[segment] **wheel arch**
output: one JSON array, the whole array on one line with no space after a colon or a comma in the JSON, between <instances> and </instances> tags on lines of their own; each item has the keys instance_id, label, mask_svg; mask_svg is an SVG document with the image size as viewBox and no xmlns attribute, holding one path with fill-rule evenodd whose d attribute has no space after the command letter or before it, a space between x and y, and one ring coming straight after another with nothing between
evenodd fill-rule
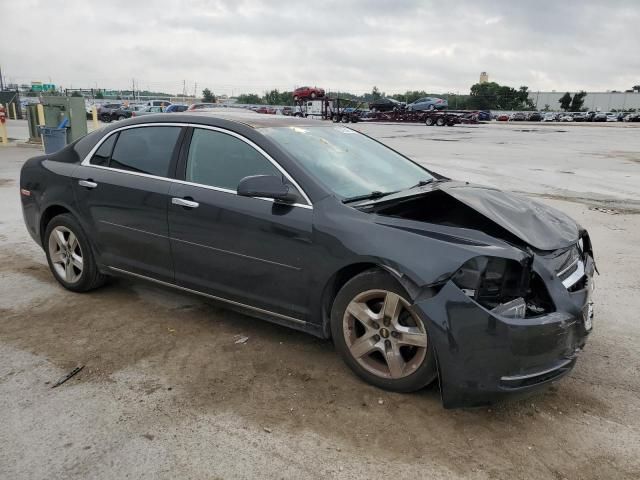
<instances>
[{"instance_id":1,"label":"wheel arch","mask_svg":"<svg viewBox=\"0 0 640 480\"><path fill-rule=\"evenodd\" d=\"M382 263L371 261L364 261L346 265L342 267L333 274L325 284L323 290L321 300L322 330L323 335L326 339L331 337L330 324L331 310L335 299L338 293L347 282L356 276L365 271L373 269L380 269L386 271L402 285L409 294L413 302L419 291L417 285L408 277L394 268Z\"/></svg>"},{"instance_id":2,"label":"wheel arch","mask_svg":"<svg viewBox=\"0 0 640 480\"><path fill-rule=\"evenodd\" d=\"M73 215L73 212L67 207L61 204L53 204L46 207L43 211L40 217L39 226L39 236L41 241L41 245L45 246L45 241L44 236L47 226L52 219L57 216L63 214L68 213Z\"/></svg>"}]
</instances>

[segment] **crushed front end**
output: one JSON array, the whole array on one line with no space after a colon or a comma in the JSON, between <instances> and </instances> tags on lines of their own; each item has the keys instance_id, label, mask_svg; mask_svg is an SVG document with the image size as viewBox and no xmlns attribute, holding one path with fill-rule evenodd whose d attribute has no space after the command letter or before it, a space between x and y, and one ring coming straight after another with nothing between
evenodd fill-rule
<instances>
[{"instance_id":1,"label":"crushed front end","mask_svg":"<svg viewBox=\"0 0 640 480\"><path fill-rule=\"evenodd\" d=\"M429 335L437 356L444 407L450 408L483 405L515 393L525 393L562 377L571 370L592 328L593 307L591 296L594 286L593 278L595 267L590 240L583 230L577 243L554 251L530 251L523 261L487 256L476 257L466 262L441 287L436 295L423 299L417 298L415 306L429 325Z\"/></svg>"}]
</instances>

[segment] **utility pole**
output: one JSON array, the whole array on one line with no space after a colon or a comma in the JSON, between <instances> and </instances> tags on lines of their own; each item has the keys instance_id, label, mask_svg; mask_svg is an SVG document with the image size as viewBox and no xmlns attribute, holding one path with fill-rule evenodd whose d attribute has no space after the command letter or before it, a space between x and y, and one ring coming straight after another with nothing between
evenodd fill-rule
<instances>
[{"instance_id":1,"label":"utility pole","mask_svg":"<svg viewBox=\"0 0 640 480\"><path fill-rule=\"evenodd\" d=\"M135 80L136 79L132 78L132 95L131 95L133 100L135 100Z\"/></svg>"},{"instance_id":2,"label":"utility pole","mask_svg":"<svg viewBox=\"0 0 640 480\"><path fill-rule=\"evenodd\" d=\"M1 65L0 67L0 91L3 91L4 89L4 85L3 81Z\"/></svg>"},{"instance_id":3,"label":"utility pole","mask_svg":"<svg viewBox=\"0 0 640 480\"><path fill-rule=\"evenodd\" d=\"M197 82L195 82L194 85L194 102L196 97L197 91Z\"/></svg>"}]
</instances>

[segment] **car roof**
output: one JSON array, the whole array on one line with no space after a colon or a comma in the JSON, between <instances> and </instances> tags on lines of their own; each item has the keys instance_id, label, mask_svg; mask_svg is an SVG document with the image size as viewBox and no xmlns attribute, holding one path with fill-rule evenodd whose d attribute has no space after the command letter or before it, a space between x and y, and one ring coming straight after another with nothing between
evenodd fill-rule
<instances>
[{"instance_id":1,"label":"car roof","mask_svg":"<svg viewBox=\"0 0 640 480\"><path fill-rule=\"evenodd\" d=\"M218 123L216 120L222 120L241 124L253 128L278 127L316 127L327 126L327 123L318 120L278 115L269 115L256 113L245 109L223 109L214 111L199 111L178 113L169 115L162 114L154 115L147 115L124 121L128 124L147 123L165 123L163 122L192 123L214 126ZM119 125L124 125L124 122L118 122Z\"/></svg>"}]
</instances>

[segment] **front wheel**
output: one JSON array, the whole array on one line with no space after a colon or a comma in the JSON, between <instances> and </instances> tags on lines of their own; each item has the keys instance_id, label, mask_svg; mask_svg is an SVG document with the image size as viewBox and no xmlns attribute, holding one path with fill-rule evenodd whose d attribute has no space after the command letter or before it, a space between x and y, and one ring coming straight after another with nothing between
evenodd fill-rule
<instances>
[{"instance_id":1,"label":"front wheel","mask_svg":"<svg viewBox=\"0 0 640 480\"><path fill-rule=\"evenodd\" d=\"M62 214L53 218L46 227L45 236L45 250L49 266L56 280L66 289L77 292L85 292L96 288L102 285L107 277L99 272L88 238L75 218L69 214Z\"/></svg>"},{"instance_id":2,"label":"front wheel","mask_svg":"<svg viewBox=\"0 0 640 480\"><path fill-rule=\"evenodd\" d=\"M437 374L435 358L424 322L412 306L404 289L392 276L382 270L372 269L358 275L345 284L336 297L331 311L331 327L334 344L345 362L355 373L369 383L384 389L400 392L409 392L421 389L433 381Z\"/></svg>"}]
</instances>

